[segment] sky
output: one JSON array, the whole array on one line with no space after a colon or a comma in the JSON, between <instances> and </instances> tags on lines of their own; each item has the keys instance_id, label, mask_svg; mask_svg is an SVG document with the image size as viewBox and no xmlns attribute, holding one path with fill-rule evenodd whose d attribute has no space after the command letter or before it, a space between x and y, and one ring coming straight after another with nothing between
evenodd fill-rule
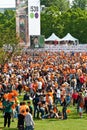
<instances>
[{"instance_id":1,"label":"sky","mask_svg":"<svg viewBox=\"0 0 87 130\"><path fill-rule=\"evenodd\" d=\"M15 0L0 0L0 8L14 8L15 6ZM69 1L72 2L72 0Z\"/></svg>"},{"instance_id":2,"label":"sky","mask_svg":"<svg viewBox=\"0 0 87 130\"><path fill-rule=\"evenodd\" d=\"M0 8L14 8L15 6L15 0L0 0Z\"/></svg>"}]
</instances>

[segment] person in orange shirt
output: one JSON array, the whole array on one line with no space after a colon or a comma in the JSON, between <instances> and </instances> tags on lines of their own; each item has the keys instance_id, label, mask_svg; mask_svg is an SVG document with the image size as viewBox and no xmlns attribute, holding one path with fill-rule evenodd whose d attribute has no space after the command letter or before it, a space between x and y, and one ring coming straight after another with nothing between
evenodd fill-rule
<instances>
[{"instance_id":1,"label":"person in orange shirt","mask_svg":"<svg viewBox=\"0 0 87 130\"><path fill-rule=\"evenodd\" d=\"M38 87L38 85L37 80L34 80L33 84L33 88L34 92L36 92Z\"/></svg>"}]
</instances>

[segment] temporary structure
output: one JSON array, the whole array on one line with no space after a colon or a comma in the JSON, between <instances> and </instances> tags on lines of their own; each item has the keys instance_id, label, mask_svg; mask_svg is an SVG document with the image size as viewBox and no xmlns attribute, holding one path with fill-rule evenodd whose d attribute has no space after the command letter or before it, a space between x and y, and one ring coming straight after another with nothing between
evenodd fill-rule
<instances>
[{"instance_id":1,"label":"temporary structure","mask_svg":"<svg viewBox=\"0 0 87 130\"><path fill-rule=\"evenodd\" d=\"M78 44L79 42L79 40L74 37L73 37L69 32L66 36L61 39L61 41L70 41Z\"/></svg>"},{"instance_id":2,"label":"temporary structure","mask_svg":"<svg viewBox=\"0 0 87 130\"><path fill-rule=\"evenodd\" d=\"M57 35L56 37L55 33L52 33L51 36L46 39L45 38L45 42L54 41L60 41L61 40Z\"/></svg>"}]
</instances>

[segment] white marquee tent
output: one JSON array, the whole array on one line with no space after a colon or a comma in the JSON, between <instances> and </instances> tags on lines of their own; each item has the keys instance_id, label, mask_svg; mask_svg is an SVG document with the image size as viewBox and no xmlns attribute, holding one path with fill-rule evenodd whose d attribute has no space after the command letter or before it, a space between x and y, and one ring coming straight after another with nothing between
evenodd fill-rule
<instances>
[{"instance_id":1,"label":"white marquee tent","mask_svg":"<svg viewBox=\"0 0 87 130\"><path fill-rule=\"evenodd\" d=\"M75 43L79 43L79 40L74 37L73 37L69 32L66 36L61 39L61 41L71 41Z\"/></svg>"},{"instance_id":2,"label":"white marquee tent","mask_svg":"<svg viewBox=\"0 0 87 130\"><path fill-rule=\"evenodd\" d=\"M61 39L53 33L52 32L51 36L44 40L47 42L50 41L60 41Z\"/></svg>"}]
</instances>

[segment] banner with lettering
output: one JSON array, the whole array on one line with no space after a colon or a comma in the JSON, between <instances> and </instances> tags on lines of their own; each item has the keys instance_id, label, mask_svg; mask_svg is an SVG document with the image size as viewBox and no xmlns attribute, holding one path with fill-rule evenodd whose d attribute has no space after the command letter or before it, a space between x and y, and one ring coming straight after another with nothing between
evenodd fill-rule
<instances>
[{"instance_id":1,"label":"banner with lettering","mask_svg":"<svg viewBox=\"0 0 87 130\"><path fill-rule=\"evenodd\" d=\"M29 35L40 35L40 0L28 0L28 23L29 31Z\"/></svg>"}]
</instances>

